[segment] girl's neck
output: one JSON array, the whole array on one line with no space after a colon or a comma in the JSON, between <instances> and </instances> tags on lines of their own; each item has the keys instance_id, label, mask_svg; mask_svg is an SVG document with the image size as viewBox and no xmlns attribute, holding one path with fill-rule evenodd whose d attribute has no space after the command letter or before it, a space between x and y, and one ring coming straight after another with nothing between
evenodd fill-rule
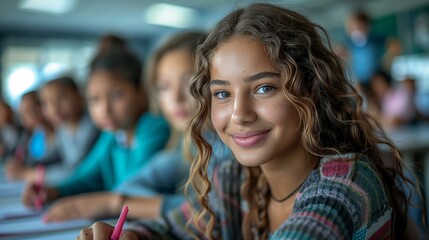
<instances>
[{"instance_id":1,"label":"girl's neck","mask_svg":"<svg viewBox=\"0 0 429 240\"><path fill-rule=\"evenodd\" d=\"M317 158L311 155L302 147L295 151L285 156L281 159L274 159L267 163L261 166L262 171L266 178L270 189L271 195L277 199L281 199L288 195L292 192L303 183L317 164Z\"/></svg>"}]
</instances>

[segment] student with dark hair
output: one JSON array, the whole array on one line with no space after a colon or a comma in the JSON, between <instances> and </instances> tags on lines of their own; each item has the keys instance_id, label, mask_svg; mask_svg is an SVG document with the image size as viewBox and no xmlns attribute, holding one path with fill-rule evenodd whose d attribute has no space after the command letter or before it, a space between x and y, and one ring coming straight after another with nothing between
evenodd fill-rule
<instances>
[{"instance_id":1,"label":"student with dark hair","mask_svg":"<svg viewBox=\"0 0 429 240\"><path fill-rule=\"evenodd\" d=\"M41 104L38 92L36 91L31 91L26 93L22 96L20 105L18 111L19 118L23 128L16 146L14 152L7 157L7 162L5 166L7 178L14 180L23 180L32 181L34 180L32 171L32 167L39 165L48 165L56 162L59 160L55 157L55 131L53 127L42 114Z\"/></svg>"},{"instance_id":2,"label":"student with dark hair","mask_svg":"<svg viewBox=\"0 0 429 240\"><path fill-rule=\"evenodd\" d=\"M67 218L80 218L88 216L96 216L93 212L92 203L102 201L109 198L112 190L119 186L122 182L133 176L148 163L149 159L165 145L169 136L169 128L167 122L161 117L155 116L148 112L148 105L141 78L142 70L141 63L135 55L128 51L114 50L97 55L90 65L90 73L86 88L86 94L89 112L94 123L103 131L94 146L73 175L57 185L49 186L41 190L44 194L46 201L62 198L53 204L45 215L45 221L59 220ZM29 206L33 204L36 197L34 186L30 184L25 191L23 197L24 203ZM108 202L115 206L120 206L121 197Z\"/></svg>"},{"instance_id":3,"label":"student with dark hair","mask_svg":"<svg viewBox=\"0 0 429 240\"><path fill-rule=\"evenodd\" d=\"M396 39L379 33L372 29L372 20L368 12L361 9L357 9L349 15L345 23L345 29L347 36L345 42L347 49L346 55L348 56L346 60L351 70L353 75L356 79L358 84L363 88L363 91L367 91L369 87L372 76L380 69L386 72L390 72L391 65L393 58L400 54L402 51L401 43Z\"/></svg>"},{"instance_id":4,"label":"student with dark hair","mask_svg":"<svg viewBox=\"0 0 429 240\"><path fill-rule=\"evenodd\" d=\"M4 162L6 157L13 153L19 138L19 129L15 121L14 113L10 105L6 103L3 99L0 99L0 162Z\"/></svg>"},{"instance_id":5,"label":"student with dark hair","mask_svg":"<svg viewBox=\"0 0 429 240\"><path fill-rule=\"evenodd\" d=\"M81 94L79 88L74 80L69 77L61 77L48 82L40 89L40 95L42 106L42 110L48 121L56 127L56 150L57 156L60 160L58 163L48 167L45 172L45 184L51 185L67 178L79 164L89 151L94 144L99 135L99 131L95 126L87 113L84 98Z\"/></svg>"}]
</instances>

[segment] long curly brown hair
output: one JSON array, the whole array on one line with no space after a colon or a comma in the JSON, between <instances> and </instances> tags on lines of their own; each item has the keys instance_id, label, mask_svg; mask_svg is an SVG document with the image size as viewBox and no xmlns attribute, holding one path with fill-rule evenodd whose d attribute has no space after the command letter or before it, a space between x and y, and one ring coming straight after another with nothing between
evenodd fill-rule
<instances>
[{"instance_id":1,"label":"long curly brown hair","mask_svg":"<svg viewBox=\"0 0 429 240\"><path fill-rule=\"evenodd\" d=\"M307 18L292 10L269 4L253 4L247 7L236 10L225 17L214 27L204 42L198 48L196 58L196 72L191 82L191 92L196 100L196 114L190 124L189 133L198 150L198 154L192 165L190 178L188 184L195 188L202 208L195 214L193 221L207 237L212 239L215 220L213 212L209 206L208 194L211 188L207 169L211 154L211 148L201 135L205 129L211 126L210 116L211 98L209 87L211 58L218 47L224 42L235 35L247 36L262 42L270 59L281 74L285 96L298 108L302 130L302 142L309 154L319 157L352 152L367 155L382 180L394 212L394 230L396 237L405 231L407 216L407 197L397 184L393 184L396 176L400 176L406 183L411 183L403 174L403 164L399 151L387 138L377 122L362 111L362 100L350 81L340 58L333 52L327 32L321 27L311 22ZM242 230L244 239L253 239L252 228L257 230L262 239L268 238L268 222L267 207L269 192L267 182L259 167L247 168L247 179L242 188L242 196L248 201L249 211L243 219ZM394 158L394 166L387 166L383 161L379 145L385 145L392 151ZM201 223L203 218L207 220L202 227Z\"/></svg>"}]
</instances>

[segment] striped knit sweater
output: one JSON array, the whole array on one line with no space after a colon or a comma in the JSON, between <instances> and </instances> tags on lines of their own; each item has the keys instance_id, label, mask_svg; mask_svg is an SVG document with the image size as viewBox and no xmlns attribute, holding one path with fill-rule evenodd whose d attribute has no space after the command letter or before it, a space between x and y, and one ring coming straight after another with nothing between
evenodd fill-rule
<instances>
[{"instance_id":1,"label":"striped knit sweater","mask_svg":"<svg viewBox=\"0 0 429 240\"><path fill-rule=\"evenodd\" d=\"M391 223L392 210L381 180L370 164L366 156L356 160L357 155L349 154L347 155L326 157L320 160L318 167L314 169L298 191L291 216L275 231L269 234L269 239L391 239ZM243 179L242 169L236 161L225 161L219 167L214 168L213 177L214 189L209 196L211 206L216 214L216 222L214 234L216 239L243 239L241 232L242 218L246 211L247 204L240 197L240 186ZM190 209L191 203L186 203L181 208L157 220L137 222L136 231L141 232L144 239L192 239L191 230L185 226L191 214ZM204 239L204 235L193 232L200 239Z\"/></svg>"}]
</instances>

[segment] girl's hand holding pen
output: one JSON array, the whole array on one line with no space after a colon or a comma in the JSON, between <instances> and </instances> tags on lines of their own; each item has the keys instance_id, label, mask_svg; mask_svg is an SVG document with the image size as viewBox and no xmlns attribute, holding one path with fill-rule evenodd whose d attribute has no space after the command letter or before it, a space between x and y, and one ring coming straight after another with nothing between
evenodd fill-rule
<instances>
[{"instance_id":1,"label":"girl's hand holding pen","mask_svg":"<svg viewBox=\"0 0 429 240\"><path fill-rule=\"evenodd\" d=\"M22 197L22 203L26 206L31 207L35 207L35 203L38 201L45 203L58 197L59 195L58 191L55 189L51 188L47 188L38 184L37 184L33 182L27 184L23 192Z\"/></svg>"},{"instance_id":2,"label":"girl's hand holding pen","mask_svg":"<svg viewBox=\"0 0 429 240\"><path fill-rule=\"evenodd\" d=\"M75 239L80 240L110 240L112 234L114 230L114 226L112 226L103 222L95 222L91 227L87 228L81 230L80 235ZM137 240L142 239L135 233L136 232L124 230L119 239L120 240Z\"/></svg>"},{"instance_id":3,"label":"girl's hand holding pen","mask_svg":"<svg viewBox=\"0 0 429 240\"><path fill-rule=\"evenodd\" d=\"M86 228L82 230L77 238L79 240L87 239L108 240L135 240L139 239L136 233L129 231L122 231L128 212L128 208L125 204L122 209L121 213L115 227L113 227L107 224L100 222L93 224L90 228Z\"/></svg>"},{"instance_id":4,"label":"girl's hand holding pen","mask_svg":"<svg viewBox=\"0 0 429 240\"><path fill-rule=\"evenodd\" d=\"M46 197L44 193L41 192L42 188L43 190L44 183L44 179L45 171L44 166L40 165L38 165L36 169L36 176L35 187L36 192L35 207L37 210L41 210L45 201Z\"/></svg>"}]
</instances>

